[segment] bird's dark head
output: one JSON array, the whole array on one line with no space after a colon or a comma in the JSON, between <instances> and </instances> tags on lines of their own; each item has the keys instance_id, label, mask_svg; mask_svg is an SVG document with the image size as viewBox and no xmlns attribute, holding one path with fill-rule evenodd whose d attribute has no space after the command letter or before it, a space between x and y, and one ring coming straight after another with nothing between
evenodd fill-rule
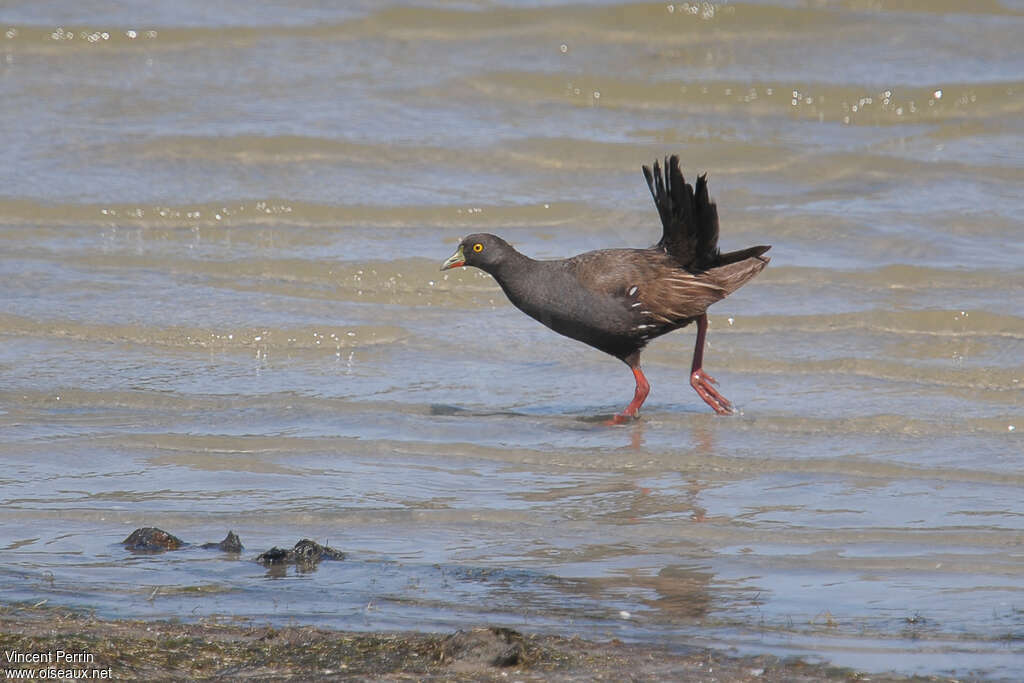
<instances>
[{"instance_id":1,"label":"bird's dark head","mask_svg":"<svg viewBox=\"0 0 1024 683\"><path fill-rule=\"evenodd\" d=\"M510 255L517 253L512 246L502 239L494 235L485 233L477 233L465 237L453 255L446 260L440 270L445 270L461 266L474 266L492 274L497 266Z\"/></svg>"}]
</instances>

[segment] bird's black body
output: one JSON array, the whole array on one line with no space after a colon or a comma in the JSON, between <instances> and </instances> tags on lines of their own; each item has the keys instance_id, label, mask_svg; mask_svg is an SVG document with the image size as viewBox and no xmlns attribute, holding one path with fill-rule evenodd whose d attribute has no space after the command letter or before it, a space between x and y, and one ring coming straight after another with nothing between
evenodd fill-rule
<instances>
[{"instance_id":1,"label":"bird's black body","mask_svg":"<svg viewBox=\"0 0 1024 683\"><path fill-rule=\"evenodd\" d=\"M650 340L696 321L701 323L699 341L702 352L706 309L744 284L767 266L766 245L723 254L718 250L718 210L708 197L706 176L698 177L695 189L684 181L675 156L667 161L663 177L657 161L653 170L643 169L664 226L661 241L648 249L611 249L592 251L561 260L535 260L523 255L498 236L482 233L467 236L446 266L473 265L493 275L513 304L551 329L624 360L638 373L639 353ZM699 355L695 355L695 373L699 368Z\"/></svg>"}]
</instances>

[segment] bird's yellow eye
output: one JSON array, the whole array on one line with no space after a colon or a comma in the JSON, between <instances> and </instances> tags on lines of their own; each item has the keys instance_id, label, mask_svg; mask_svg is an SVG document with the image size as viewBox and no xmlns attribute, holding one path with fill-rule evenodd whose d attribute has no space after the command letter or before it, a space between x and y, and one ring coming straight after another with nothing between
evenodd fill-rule
<instances>
[{"instance_id":1,"label":"bird's yellow eye","mask_svg":"<svg viewBox=\"0 0 1024 683\"><path fill-rule=\"evenodd\" d=\"M481 243L477 243L472 246L473 251L477 253L482 252L483 248L483 246Z\"/></svg>"}]
</instances>

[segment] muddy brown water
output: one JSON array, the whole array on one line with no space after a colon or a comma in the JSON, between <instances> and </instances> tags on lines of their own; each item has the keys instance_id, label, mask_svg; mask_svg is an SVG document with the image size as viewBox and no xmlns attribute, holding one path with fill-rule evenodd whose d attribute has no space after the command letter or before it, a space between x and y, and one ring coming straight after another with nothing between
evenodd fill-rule
<instances>
[{"instance_id":1,"label":"muddy brown water","mask_svg":"<svg viewBox=\"0 0 1024 683\"><path fill-rule=\"evenodd\" d=\"M1024 386L1024 64L1024 3L794 2L569 5L561 3L207 3L190 0L148 8L112 3L7 3L0 10L0 463L0 598L89 607L111 617L226 616L344 628L447 630L477 622L600 638L814 656L859 669L1010 677L1024 668ZM622 363L550 332L512 308L491 279L474 270L437 271L464 233L494 231L535 257L559 257L602 246L644 246L658 239L657 217L638 166L674 151L689 175L708 170L722 218L722 247L773 244L771 267L712 311L706 365L740 413L715 417L687 385L692 329L658 339L643 356L653 389L639 422L614 429L599 423L632 397L632 377ZM161 555L131 555L118 542L140 526L158 526L196 545L237 531L248 550L236 559L193 547ZM347 560L275 578L251 558L306 536L344 551Z\"/></svg>"}]
</instances>

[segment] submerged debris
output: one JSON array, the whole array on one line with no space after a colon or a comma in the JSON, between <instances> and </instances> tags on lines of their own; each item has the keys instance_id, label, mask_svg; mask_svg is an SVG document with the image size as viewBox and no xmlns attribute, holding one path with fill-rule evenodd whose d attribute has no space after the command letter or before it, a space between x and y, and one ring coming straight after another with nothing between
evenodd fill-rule
<instances>
[{"instance_id":1,"label":"submerged debris","mask_svg":"<svg viewBox=\"0 0 1024 683\"><path fill-rule=\"evenodd\" d=\"M167 532L155 527L145 527L134 530L122 543L126 549L136 551L153 551L176 550L185 545L182 540Z\"/></svg>"},{"instance_id":2,"label":"submerged debris","mask_svg":"<svg viewBox=\"0 0 1024 683\"><path fill-rule=\"evenodd\" d=\"M345 557L344 553L328 546L321 545L309 539L302 539L291 549L287 550L275 546L256 557L256 561L267 566L273 565L294 564L304 569L313 568L322 560L326 559L335 560L343 560Z\"/></svg>"},{"instance_id":3,"label":"submerged debris","mask_svg":"<svg viewBox=\"0 0 1024 683\"><path fill-rule=\"evenodd\" d=\"M323 560L342 560L346 558L343 552L308 539L301 539L290 549L274 547L256 557L256 561L269 567L283 567L294 564L301 571L313 570ZM180 549L188 544L172 534L155 527L143 527L135 530L122 542L126 549L138 552L157 552ZM232 529L222 541L205 543L199 546L201 549L218 550L228 553L240 553L245 549L239 537Z\"/></svg>"},{"instance_id":4,"label":"submerged debris","mask_svg":"<svg viewBox=\"0 0 1024 683\"><path fill-rule=\"evenodd\" d=\"M223 552L236 553L240 553L244 548L238 535L231 529L223 540L218 543L211 542L202 544L200 548L207 549L219 550Z\"/></svg>"}]
</instances>

